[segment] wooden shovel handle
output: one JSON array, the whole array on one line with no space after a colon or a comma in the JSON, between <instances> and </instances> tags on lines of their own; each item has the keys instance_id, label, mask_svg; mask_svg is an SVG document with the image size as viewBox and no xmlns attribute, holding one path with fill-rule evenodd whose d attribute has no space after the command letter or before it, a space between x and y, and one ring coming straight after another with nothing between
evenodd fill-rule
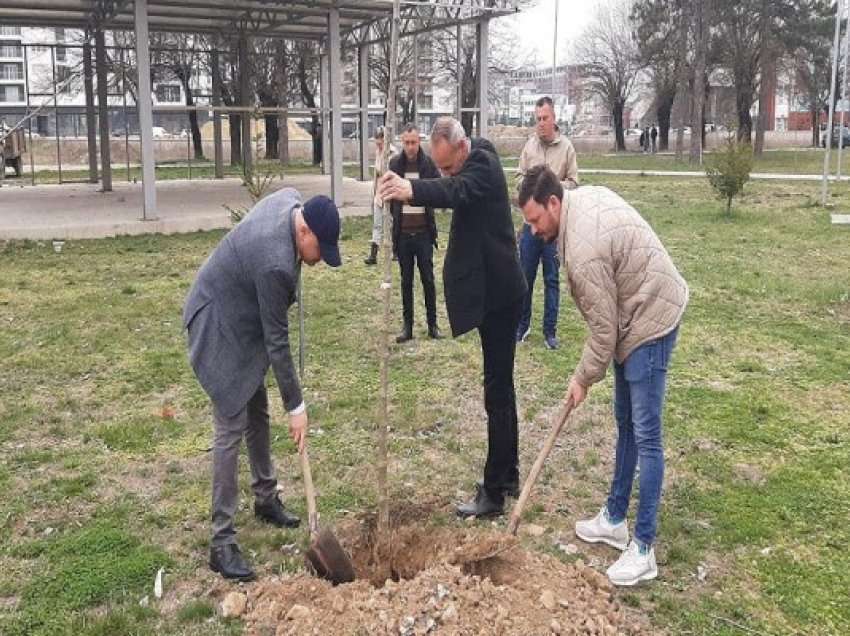
<instances>
[{"instance_id":1,"label":"wooden shovel handle","mask_svg":"<svg viewBox=\"0 0 850 636\"><path fill-rule=\"evenodd\" d=\"M510 516L508 527L510 534L516 535L522 512L532 489L546 460L554 445L573 408L572 396L570 397L560 412L555 423L552 428L525 481L520 495L515 504Z\"/></svg>"},{"instance_id":2,"label":"wooden shovel handle","mask_svg":"<svg viewBox=\"0 0 850 636\"><path fill-rule=\"evenodd\" d=\"M300 453L300 458L305 488L308 516L308 522L310 533L315 536L318 532L318 513L317 513L315 492L307 448L305 444L304 450Z\"/></svg>"}]
</instances>

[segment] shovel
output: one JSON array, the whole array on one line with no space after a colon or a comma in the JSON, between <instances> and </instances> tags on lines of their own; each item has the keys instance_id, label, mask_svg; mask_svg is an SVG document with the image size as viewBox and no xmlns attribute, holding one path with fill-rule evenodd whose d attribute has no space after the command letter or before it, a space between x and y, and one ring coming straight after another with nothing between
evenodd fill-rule
<instances>
[{"instance_id":1,"label":"shovel","mask_svg":"<svg viewBox=\"0 0 850 636\"><path fill-rule=\"evenodd\" d=\"M305 559L309 568L319 577L329 580L335 585L354 581L355 574L352 562L332 531L327 528L319 529L314 486L306 444L300 456L305 487L308 513L308 522L311 540L311 544L305 555ZM302 379L304 371L305 347L304 313L301 280L299 275L298 284L299 326L299 368Z\"/></svg>"},{"instance_id":2,"label":"shovel","mask_svg":"<svg viewBox=\"0 0 850 636\"><path fill-rule=\"evenodd\" d=\"M547 458L554 446L555 442L574 407L571 396L560 412L540 452L525 481L522 491L513 508L508 525L509 533L516 536L522 512L532 489Z\"/></svg>"},{"instance_id":3,"label":"shovel","mask_svg":"<svg viewBox=\"0 0 850 636\"><path fill-rule=\"evenodd\" d=\"M308 514L308 522L311 540L310 546L305 555L308 566L316 575L330 581L335 585L354 581L355 575L353 565L348 554L343 548L330 528L319 529L318 514L316 507L315 493L307 449L306 446L300 456L305 486Z\"/></svg>"}]
</instances>

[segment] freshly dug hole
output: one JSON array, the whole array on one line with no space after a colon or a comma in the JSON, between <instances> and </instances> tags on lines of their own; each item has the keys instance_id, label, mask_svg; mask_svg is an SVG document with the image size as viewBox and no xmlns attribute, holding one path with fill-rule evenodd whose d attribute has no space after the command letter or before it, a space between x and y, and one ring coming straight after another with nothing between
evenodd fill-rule
<instances>
[{"instance_id":1,"label":"freshly dug hole","mask_svg":"<svg viewBox=\"0 0 850 636\"><path fill-rule=\"evenodd\" d=\"M462 528L404 525L394 528L394 542L379 541L372 524L366 523L348 537L343 529L339 539L350 551L359 580L333 588L329 583L301 574L271 579L248 586L246 634L283 636L290 634L390 634L412 636L416 634L594 634L603 635L632 634L641 631L643 619L628 614L628 610L620 606L606 577L579 562L571 566L549 556L526 551L504 533Z\"/></svg>"}]
</instances>

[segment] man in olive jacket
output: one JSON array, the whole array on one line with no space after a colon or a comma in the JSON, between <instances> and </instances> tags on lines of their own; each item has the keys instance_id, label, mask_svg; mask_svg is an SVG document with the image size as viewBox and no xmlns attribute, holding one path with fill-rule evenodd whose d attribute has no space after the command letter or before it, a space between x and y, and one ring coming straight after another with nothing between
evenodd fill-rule
<instances>
[{"instance_id":1,"label":"man in olive jacket","mask_svg":"<svg viewBox=\"0 0 850 636\"><path fill-rule=\"evenodd\" d=\"M566 396L576 407L585 399L588 389L603 378L612 361L614 369L614 408L618 429L615 470L607 502L596 517L576 523L575 532L582 541L605 543L625 552L606 572L616 585L632 585L658 576L653 546L664 471L662 435L662 415L668 367L688 298L688 287L655 232L633 207L606 187L590 186L565 191L555 174L545 166L536 166L529 171L521 186L518 199L533 234L549 242L557 242L558 254L565 270L570 292L589 329L582 355L570 379ZM639 464L639 499L634 537L630 543L626 518L635 472Z\"/></svg>"},{"instance_id":2,"label":"man in olive jacket","mask_svg":"<svg viewBox=\"0 0 850 636\"><path fill-rule=\"evenodd\" d=\"M188 334L189 359L196 376L212 402L214 423L212 505L210 568L229 579L250 580L255 575L237 548L233 519L238 506L238 453L244 435L250 462L255 516L276 526L297 526L300 520L286 511L278 497L270 450L270 436L266 374L271 366L289 417L290 433L301 451L306 440L308 421L300 385L291 357L287 311L294 302L302 263L313 265L321 259L334 268L341 264L338 246L340 226L338 210L329 198L319 195L302 204L299 192L289 187L264 198L222 240L201 267L186 298L182 323Z\"/></svg>"},{"instance_id":3,"label":"man in olive jacket","mask_svg":"<svg viewBox=\"0 0 850 636\"><path fill-rule=\"evenodd\" d=\"M437 119L431 134L431 156L444 178L407 180L392 172L385 173L379 184L379 197L421 206L454 209L443 272L443 278L447 310L453 337L457 337L477 328L480 335L483 359L485 406L488 417L488 451L483 480L473 501L459 506L457 511L460 516L489 516L503 514L504 494L518 491L518 428L513 376L516 331L527 285L519 262L505 176L494 147L485 139L468 140L460 122L450 117Z\"/></svg>"}]
</instances>

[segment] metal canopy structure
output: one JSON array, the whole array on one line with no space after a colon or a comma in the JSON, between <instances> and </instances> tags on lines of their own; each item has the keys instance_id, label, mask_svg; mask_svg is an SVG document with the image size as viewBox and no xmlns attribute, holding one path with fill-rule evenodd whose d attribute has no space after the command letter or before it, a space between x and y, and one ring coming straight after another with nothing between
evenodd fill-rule
<instances>
[{"instance_id":1,"label":"metal canopy structure","mask_svg":"<svg viewBox=\"0 0 850 636\"><path fill-rule=\"evenodd\" d=\"M316 41L322 45L321 66L321 113L323 120L326 172L330 173L331 197L342 206L342 49L357 49L360 69L359 111L361 130L367 130L369 91L368 59L370 45L388 40L393 7L391 0L0 0L0 25L74 28L84 31L86 52L86 104L88 121L94 122L95 108L91 83L96 72L99 105L106 104L105 88L107 79L104 31L133 30L136 35L136 56L140 81L138 101L144 198L143 220L156 218L149 38L149 32L213 34L237 44L241 59L247 52L250 37ZM400 38L455 27L459 47L462 24L476 24L478 76L477 106L462 110L478 112L478 133L487 133L488 91L488 23L491 18L518 12L514 0L400 0ZM108 117L105 106L98 109L101 156L101 181L104 191L111 190ZM251 171L250 118L246 115L256 107L247 99L247 76L242 77L243 113L243 167ZM91 181L97 183L95 126L89 126ZM360 134L360 175L363 180L368 173L367 134ZM220 177L220 125L216 126L216 175ZM214 103L216 121L227 110ZM96 64L89 63L93 39ZM459 118L463 106L458 99L455 115Z\"/></svg>"}]
</instances>

